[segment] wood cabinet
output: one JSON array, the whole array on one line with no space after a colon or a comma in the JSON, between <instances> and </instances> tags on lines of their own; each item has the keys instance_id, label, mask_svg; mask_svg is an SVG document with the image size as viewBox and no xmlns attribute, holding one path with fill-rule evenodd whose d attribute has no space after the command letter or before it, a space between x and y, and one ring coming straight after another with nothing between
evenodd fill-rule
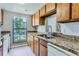
<instances>
[{"instance_id":1,"label":"wood cabinet","mask_svg":"<svg viewBox=\"0 0 79 59\"><path fill-rule=\"evenodd\" d=\"M32 49L33 51L33 42L34 40L32 35L28 34L27 44L28 42L28 44Z\"/></svg>"},{"instance_id":2,"label":"wood cabinet","mask_svg":"<svg viewBox=\"0 0 79 59\"><path fill-rule=\"evenodd\" d=\"M40 9L40 17L44 16L46 12L46 5L44 6Z\"/></svg>"},{"instance_id":3,"label":"wood cabinet","mask_svg":"<svg viewBox=\"0 0 79 59\"><path fill-rule=\"evenodd\" d=\"M3 23L3 11L4 10L0 9L0 25L4 24Z\"/></svg>"},{"instance_id":4,"label":"wood cabinet","mask_svg":"<svg viewBox=\"0 0 79 59\"><path fill-rule=\"evenodd\" d=\"M72 20L76 20L74 21L79 20L79 3L72 3Z\"/></svg>"},{"instance_id":5,"label":"wood cabinet","mask_svg":"<svg viewBox=\"0 0 79 59\"><path fill-rule=\"evenodd\" d=\"M35 15L32 15L31 23L33 27L34 25L35 27Z\"/></svg>"},{"instance_id":6,"label":"wood cabinet","mask_svg":"<svg viewBox=\"0 0 79 59\"><path fill-rule=\"evenodd\" d=\"M47 42L43 40L40 40L40 56L47 56L48 54L47 46Z\"/></svg>"},{"instance_id":7,"label":"wood cabinet","mask_svg":"<svg viewBox=\"0 0 79 59\"><path fill-rule=\"evenodd\" d=\"M46 13L50 11L55 9L55 3L47 3L46 6Z\"/></svg>"},{"instance_id":8,"label":"wood cabinet","mask_svg":"<svg viewBox=\"0 0 79 59\"><path fill-rule=\"evenodd\" d=\"M57 6L57 21L60 22L65 22L70 21L70 3L58 3Z\"/></svg>"},{"instance_id":9,"label":"wood cabinet","mask_svg":"<svg viewBox=\"0 0 79 59\"><path fill-rule=\"evenodd\" d=\"M36 26L39 25L39 11L37 12L33 15L32 16L32 20L31 23L32 21L32 26Z\"/></svg>"},{"instance_id":10,"label":"wood cabinet","mask_svg":"<svg viewBox=\"0 0 79 59\"><path fill-rule=\"evenodd\" d=\"M39 12L38 10L35 14L35 25L39 25Z\"/></svg>"},{"instance_id":11,"label":"wood cabinet","mask_svg":"<svg viewBox=\"0 0 79 59\"><path fill-rule=\"evenodd\" d=\"M40 49L39 43L39 39L35 37L34 38L34 52L36 56L39 56L39 47Z\"/></svg>"},{"instance_id":12,"label":"wood cabinet","mask_svg":"<svg viewBox=\"0 0 79 59\"><path fill-rule=\"evenodd\" d=\"M0 56L2 56L3 52L3 50L1 46L0 48Z\"/></svg>"}]
</instances>

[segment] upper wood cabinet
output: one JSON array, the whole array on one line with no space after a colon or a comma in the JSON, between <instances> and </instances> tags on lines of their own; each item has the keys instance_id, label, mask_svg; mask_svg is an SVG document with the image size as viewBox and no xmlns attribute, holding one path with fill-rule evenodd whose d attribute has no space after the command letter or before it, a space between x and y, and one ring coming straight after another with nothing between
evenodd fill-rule
<instances>
[{"instance_id":1,"label":"upper wood cabinet","mask_svg":"<svg viewBox=\"0 0 79 59\"><path fill-rule=\"evenodd\" d=\"M72 3L72 20L75 20L73 21L78 20L79 20L79 3Z\"/></svg>"},{"instance_id":2,"label":"upper wood cabinet","mask_svg":"<svg viewBox=\"0 0 79 59\"><path fill-rule=\"evenodd\" d=\"M35 13L35 25L39 25L39 11Z\"/></svg>"},{"instance_id":3,"label":"upper wood cabinet","mask_svg":"<svg viewBox=\"0 0 79 59\"><path fill-rule=\"evenodd\" d=\"M0 25L4 24L3 23L3 11L4 10L0 9Z\"/></svg>"},{"instance_id":4,"label":"upper wood cabinet","mask_svg":"<svg viewBox=\"0 0 79 59\"><path fill-rule=\"evenodd\" d=\"M70 4L68 3L58 3L57 6L57 21L60 22L65 22L70 21Z\"/></svg>"},{"instance_id":5,"label":"upper wood cabinet","mask_svg":"<svg viewBox=\"0 0 79 59\"><path fill-rule=\"evenodd\" d=\"M35 13L35 19L39 19L39 11Z\"/></svg>"},{"instance_id":6,"label":"upper wood cabinet","mask_svg":"<svg viewBox=\"0 0 79 59\"><path fill-rule=\"evenodd\" d=\"M55 3L47 3L46 6L46 13L54 9L55 9Z\"/></svg>"},{"instance_id":7,"label":"upper wood cabinet","mask_svg":"<svg viewBox=\"0 0 79 59\"><path fill-rule=\"evenodd\" d=\"M46 12L46 5L44 6L40 9L40 17L44 16Z\"/></svg>"},{"instance_id":8,"label":"upper wood cabinet","mask_svg":"<svg viewBox=\"0 0 79 59\"><path fill-rule=\"evenodd\" d=\"M32 26L35 26L35 15L32 15L32 19L31 20Z\"/></svg>"}]
</instances>

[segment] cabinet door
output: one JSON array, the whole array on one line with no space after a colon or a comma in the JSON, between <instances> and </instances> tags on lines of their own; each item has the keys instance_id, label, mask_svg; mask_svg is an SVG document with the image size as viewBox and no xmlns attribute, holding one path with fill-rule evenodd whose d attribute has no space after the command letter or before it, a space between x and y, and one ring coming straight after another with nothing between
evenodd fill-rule
<instances>
[{"instance_id":1,"label":"cabinet door","mask_svg":"<svg viewBox=\"0 0 79 59\"><path fill-rule=\"evenodd\" d=\"M55 3L47 3L46 6L46 13L54 9L55 9Z\"/></svg>"},{"instance_id":2,"label":"cabinet door","mask_svg":"<svg viewBox=\"0 0 79 59\"><path fill-rule=\"evenodd\" d=\"M40 56L47 56L47 47L44 46L40 44Z\"/></svg>"},{"instance_id":3,"label":"cabinet door","mask_svg":"<svg viewBox=\"0 0 79 59\"><path fill-rule=\"evenodd\" d=\"M47 56L48 55L47 51L48 53L47 46L47 42L43 40L40 39L40 56Z\"/></svg>"},{"instance_id":4,"label":"cabinet door","mask_svg":"<svg viewBox=\"0 0 79 59\"><path fill-rule=\"evenodd\" d=\"M57 6L57 21L60 22L70 21L70 4L68 3L58 3Z\"/></svg>"},{"instance_id":5,"label":"cabinet door","mask_svg":"<svg viewBox=\"0 0 79 59\"><path fill-rule=\"evenodd\" d=\"M39 25L39 11L35 13L35 25Z\"/></svg>"},{"instance_id":6,"label":"cabinet door","mask_svg":"<svg viewBox=\"0 0 79 59\"><path fill-rule=\"evenodd\" d=\"M30 35L28 33L27 42L27 43L30 47L30 41L29 38L30 40Z\"/></svg>"},{"instance_id":7,"label":"cabinet door","mask_svg":"<svg viewBox=\"0 0 79 59\"><path fill-rule=\"evenodd\" d=\"M61 13L62 8L61 4L62 5L61 3L57 3L57 21L61 21L62 20L61 15L62 17L62 11Z\"/></svg>"},{"instance_id":8,"label":"cabinet door","mask_svg":"<svg viewBox=\"0 0 79 59\"><path fill-rule=\"evenodd\" d=\"M72 3L72 20L79 20L79 3Z\"/></svg>"},{"instance_id":9,"label":"cabinet door","mask_svg":"<svg viewBox=\"0 0 79 59\"><path fill-rule=\"evenodd\" d=\"M0 25L4 24L3 23L3 11L4 10L0 9Z\"/></svg>"},{"instance_id":10,"label":"cabinet door","mask_svg":"<svg viewBox=\"0 0 79 59\"><path fill-rule=\"evenodd\" d=\"M30 43L31 48L33 51L33 36L31 36Z\"/></svg>"},{"instance_id":11,"label":"cabinet door","mask_svg":"<svg viewBox=\"0 0 79 59\"><path fill-rule=\"evenodd\" d=\"M0 56L2 56L2 51L3 53L2 47L0 47Z\"/></svg>"},{"instance_id":12,"label":"cabinet door","mask_svg":"<svg viewBox=\"0 0 79 59\"><path fill-rule=\"evenodd\" d=\"M40 11L40 17L44 16L46 12L45 8L47 7L45 6L41 8Z\"/></svg>"},{"instance_id":13,"label":"cabinet door","mask_svg":"<svg viewBox=\"0 0 79 59\"><path fill-rule=\"evenodd\" d=\"M33 51L33 36L29 34L28 35L28 39L27 40L28 44L32 49Z\"/></svg>"},{"instance_id":14,"label":"cabinet door","mask_svg":"<svg viewBox=\"0 0 79 59\"><path fill-rule=\"evenodd\" d=\"M39 56L39 42L38 38L34 37L34 52L36 56Z\"/></svg>"},{"instance_id":15,"label":"cabinet door","mask_svg":"<svg viewBox=\"0 0 79 59\"><path fill-rule=\"evenodd\" d=\"M35 27L35 15L32 15L31 23L33 27L34 25Z\"/></svg>"}]
</instances>

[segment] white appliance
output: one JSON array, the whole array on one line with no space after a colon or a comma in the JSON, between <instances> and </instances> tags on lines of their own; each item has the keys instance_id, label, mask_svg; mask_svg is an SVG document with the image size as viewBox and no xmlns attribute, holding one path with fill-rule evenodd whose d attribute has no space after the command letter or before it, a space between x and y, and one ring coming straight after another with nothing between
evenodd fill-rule
<instances>
[{"instance_id":1,"label":"white appliance","mask_svg":"<svg viewBox=\"0 0 79 59\"><path fill-rule=\"evenodd\" d=\"M10 47L10 38L9 34L7 34L3 36L3 56L8 56Z\"/></svg>"},{"instance_id":2,"label":"white appliance","mask_svg":"<svg viewBox=\"0 0 79 59\"><path fill-rule=\"evenodd\" d=\"M48 56L78 56L74 54L63 49L50 43L48 43Z\"/></svg>"}]
</instances>

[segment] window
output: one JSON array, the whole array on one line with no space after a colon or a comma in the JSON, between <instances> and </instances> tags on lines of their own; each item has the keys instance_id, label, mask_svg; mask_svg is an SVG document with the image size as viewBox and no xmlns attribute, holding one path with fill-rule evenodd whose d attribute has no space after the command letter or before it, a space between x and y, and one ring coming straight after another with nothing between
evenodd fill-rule
<instances>
[{"instance_id":1,"label":"window","mask_svg":"<svg viewBox=\"0 0 79 59\"><path fill-rule=\"evenodd\" d=\"M27 25L26 27L27 23L26 25L27 21L26 23L26 18L22 17L19 17L15 16L13 22L13 43L22 43L26 41L26 33Z\"/></svg>"}]
</instances>

